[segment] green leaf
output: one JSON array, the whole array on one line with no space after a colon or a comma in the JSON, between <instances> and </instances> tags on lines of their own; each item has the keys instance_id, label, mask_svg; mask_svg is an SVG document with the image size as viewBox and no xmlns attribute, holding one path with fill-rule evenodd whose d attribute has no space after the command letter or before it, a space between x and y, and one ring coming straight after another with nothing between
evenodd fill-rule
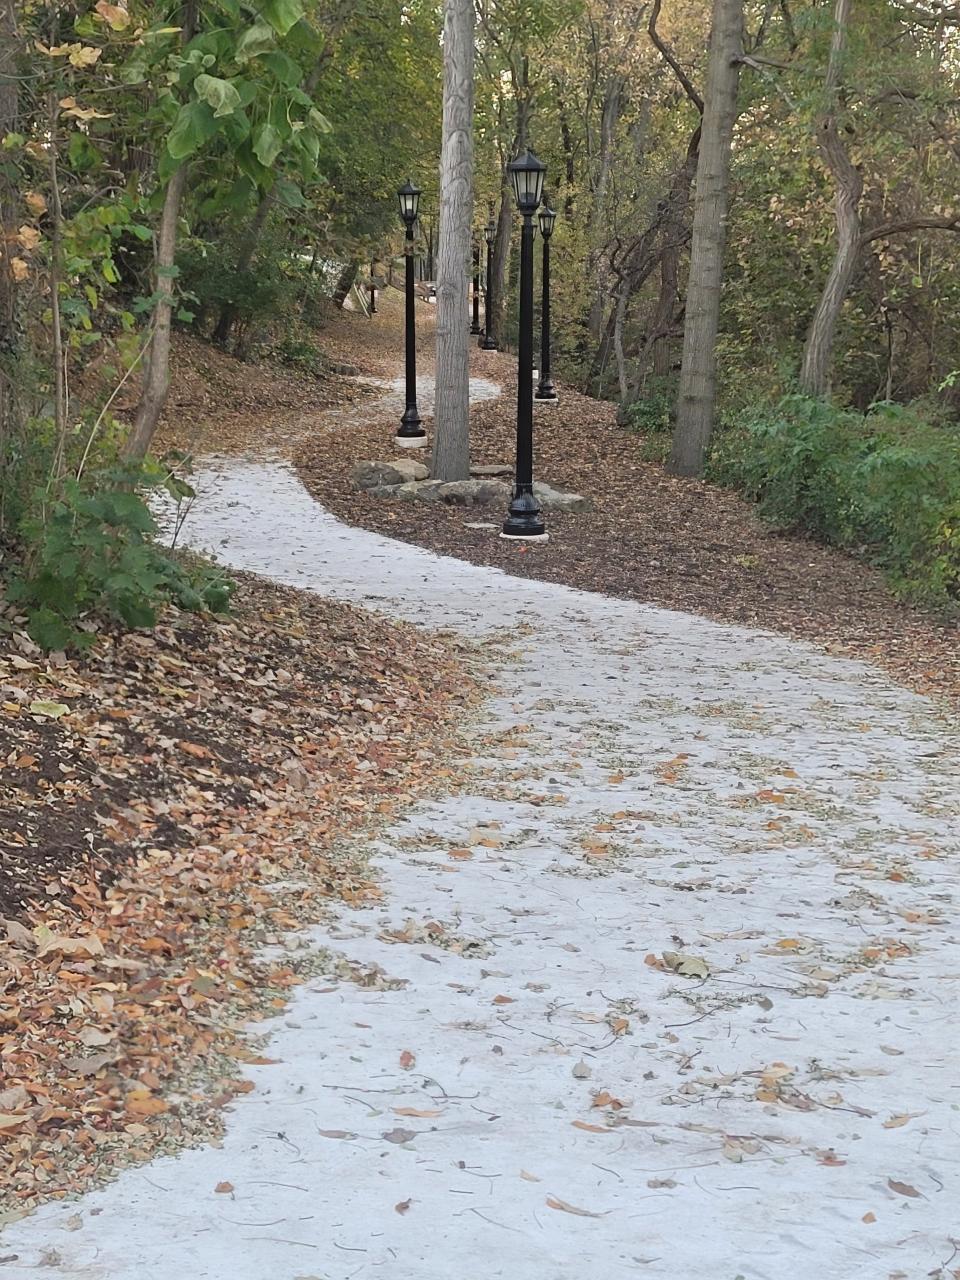
<instances>
[{"instance_id":1,"label":"green leaf","mask_svg":"<svg viewBox=\"0 0 960 1280\"><path fill-rule=\"evenodd\" d=\"M241 100L237 90L230 81L203 73L194 80L194 87L198 97L213 109L215 118L231 115L240 104Z\"/></svg>"},{"instance_id":2,"label":"green leaf","mask_svg":"<svg viewBox=\"0 0 960 1280\"><path fill-rule=\"evenodd\" d=\"M294 88L299 85L302 78L302 72L300 66L285 53L278 51L266 52L260 60L286 88Z\"/></svg>"},{"instance_id":3,"label":"green leaf","mask_svg":"<svg viewBox=\"0 0 960 1280\"><path fill-rule=\"evenodd\" d=\"M332 126L328 118L315 108L312 108L308 115L308 120L318 132L327 133L332 130Z\"/></svg>"},{"instance_id":4,"label":"green leaf","mask_svg":"<svg viewBox=\"0 0 960 1280\"><path fill-rule=\"evenodd\" d=\"M260 7L260 12L262 16L279 35L285 36L304 15L304 7L301 0L261 0Z\"/></svg>"},{"instance_id":5,"label":"green leaf","mask_svg":"<svg viewBox=\"0 0 960 1280\"><path fill-rule=\"evenodd\" d=\"M253 151L260 163L266 168L270 168L282 149L283 141L277 129L271 123L265 123L256 130L253 142Z\"/></svg>"},{"instance_id":6,"label":"green leaf","mask_svg":"<svg viewBox=\"0 0 960 1280\"><path fill-rule=\"evenodd\" d=\"M193 154L211 137L217 132L218 126L212 109L208 103L200 101L193 101L181 107L167 141L167 150L174 160L182 160Z\"/></svg>"},{"instance_id":7,"label":"green leaf","mask_svg":"<svg viewBox=\"0 0 960 1280\"><path fill-rule=\"evenodd\" d=\"M273 28L266 23L258 20L245 31L238 42L235 57L237 62L241 64L265 53L275 48L275 34Z\"/></svg>"}]
</instances>

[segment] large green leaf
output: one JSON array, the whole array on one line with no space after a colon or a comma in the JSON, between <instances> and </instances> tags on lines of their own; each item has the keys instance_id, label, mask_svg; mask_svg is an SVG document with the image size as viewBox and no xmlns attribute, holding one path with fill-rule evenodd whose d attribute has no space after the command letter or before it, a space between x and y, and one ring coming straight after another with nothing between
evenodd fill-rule
<instances>
[{"instance_id":1,"label":"large green leaf","mask_svg":"<svg viewBox=\"0 0 960 1280\"><path fill-rule=\"evenodd\" d=\"M268 122L263 124L256 130L253 143L254 154L263 166L269 169L279 155L283 145L283 140L277 129Z\"/></svg>"},{"instance_id":2,"label":"large green leaf","mask_svg":"<svg viewBox=\"0 0 960 1280\"><path fill-rule=\"evenodd\" d=\"M251 25L240 38L237 45L236 58L237 63L243 63L261 55L275 48L275 33L274 28L262 20L258 20Z\"/></svg>"},{"instance_id":3,"label":"large green leaf","mask_svg":"<svg viewBox=\"0 0 960 1280\"><path fill-rule=\"evenodd\" d=\"M194 82L194 88L199 98L210 106L217 118L230 115L240 106L241 101L240 94L230 81L206 74L200 74Z\"/></svg>"},{"instance_id":4,"label":"large green leaf","mask_svg":"<svg viewBox=\"0 0 960 1280\"><path fill-rule=\"evenodd\" d=\"M167 149L171 157L177 161L183 160L194 153L211 137L216 133L219 127L213 111L207 102L193 101L181 107L167 140Z\"/></svg>"},{"instance_id":5,"label":"large green leaf","mask_svg":"<svg viewBox=\"0 0 960 1280\"><path fill-rule=\"evenodd\" d=\"M301 0L261 0L260 7L261 16L271 25L278 34L285 36L291 29L304 15L304 6Z\"/></svg>"}]
</instances>

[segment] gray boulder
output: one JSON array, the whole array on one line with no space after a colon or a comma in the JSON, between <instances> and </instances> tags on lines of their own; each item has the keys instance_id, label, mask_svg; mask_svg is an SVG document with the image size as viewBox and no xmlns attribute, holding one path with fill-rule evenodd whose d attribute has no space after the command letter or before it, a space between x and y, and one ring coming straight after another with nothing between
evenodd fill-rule
<instances>
[{"instance_id":1,"label":"gray boulder","mask_svg":"<svg viewBox=\"0 0 960 1280\"><path fill-rule=\"evenodd\" d=\"M409 459L398 459L394 461L361 461L353 469L353 482L360 490L372 490L379 487L397 485L426 478L429 474L428 469L422 464Z\"/></svg>"},{"instance_id":2,"label":"gray boulder","mask_svg":"<svg viewBox=\"0 0 960 1280\"><path fill-rule=\"evenodd\" d=\"M560 491L543 482L535 482L533 488L534 494L544 510L572 512L585 512L593 509L593 504L590 499L579 494Z\"/></svg>"},{"instance_id":3,"label":"gray boulder","mask_svg":"<svg viewBox=\"0 0 960 1280\"><path fill-rule=\"evenodd\" d=\"M439 486L439 499L447 505L475 506L490 503L503 503L509 500L510 488L504 481L492 478L480 478L467 480L446 482Z\"/></svg>"},{"instance_id":4,"label":"gray boulder","mask_svg":"<svg viewBox=\"0 0 960 1280\"><path fill-rule=\"evenodd\" d=\"M509 464L482 464L470 466L470 473L471 477L481 478L488 477L509 477L513 475L514 471L514 467Z\"/></svg>"}]
</instances>

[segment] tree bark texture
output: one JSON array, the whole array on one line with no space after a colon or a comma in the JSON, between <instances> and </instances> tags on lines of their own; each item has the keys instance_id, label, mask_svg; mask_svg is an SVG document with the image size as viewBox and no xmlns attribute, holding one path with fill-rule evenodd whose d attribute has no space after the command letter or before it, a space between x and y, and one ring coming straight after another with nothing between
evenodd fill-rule
<instances>
[{"instance_id":1,"label":"tree bark texture","mask_svg":"<svg viewBox=\"0 0 960 1280\"><path fill-rule=\"evenodd\" d=\"M443 43L444 78L437 291L435 415L432 476L437 480L469 479L469 284L472 256L473 182L474 0L445 0Z\"/></svg>"},{"instance_id":2,"label":"tree bark texture","mask_svg":"<svg viewBox=\"0 0 960 1280\"><path fill-rule=\"evenodd\" d=\"M859 170L852 162L841 138L837 120L842 63L854 0L835 0L834 28L825 80L826 110L820 124L819 150L835 184L836 245L833 262L806 336L800 375L800 391L809 396L822 397L828 394L836 332L842 309L856 271L862 245L860 205L863 193L863 180Z\"/></svg>"},{"instance_id":3,"label":"tree bark texture","mask_svg":"<svg viewBox=\"0 0 960 1280\"><path fill-rule=\"evenodd\" d=\"M673 475L700 475L703 471L706 452L714 421L716 390L716 349L729 197L731 144L737 112L739 65L743 34L743 0L714 0L707 78L697 172L689 275L686 303L683 352L676 422L668 468Z\"/></svg>"},{"instance_id":4,"label":"tree bark texture","mask_svg":"<svg viewBox=\"0 0 960 1280\"><path fill-rule=\"evenodd\" d=\"M152 319L152 332L147 340L141 396L136 410L133 429L124 445L124 457L133 462L142 461L149 449L169 393L172 316L175 297L172 272L175 265L179 214L187 176L187 166L183 165L171 177L166 189L157 238L155 287L157 299ZM181 46L186 47L196 30L199 0L186 0L181 15Z\"/></svg>"}]
</instances>

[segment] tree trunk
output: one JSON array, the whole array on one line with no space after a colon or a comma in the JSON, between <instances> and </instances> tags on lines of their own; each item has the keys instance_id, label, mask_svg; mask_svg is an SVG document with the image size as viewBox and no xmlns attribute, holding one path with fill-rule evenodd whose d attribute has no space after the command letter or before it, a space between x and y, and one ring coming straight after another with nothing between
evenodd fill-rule
<instances>
[{"instance_id":1,"label":"tree trunk","mask_svg":"<svg viewBox=\"0 0 960 1280\"><path fill-rule=\"evenodd\" d=\"M19 353L20 341L17 325L17 284L12 267L13 248L19 222L19 205L16 187L9 175L8 167L0 165L0 362L15 361ZM19 110L19 83L16 77L18 45L14 0L0 0L0 137L17 130ZM16 381L6 375L6 370L0 364L0 466L3 462L5 440L20 424L20 406ZM0 485L0 530L3 525L3 489Z\"/></svg>"},{"instance_id":2,"label":"tree trunk","mask_svg":"<svg viewBox=\"0 0 960 1280\"><path fill-rule=\"evenodd\" d=\"M249 270L264 226L270 210L271 195L263 193L241 245L236 262L234 276L238 279ZM226 303L222 309L213 336L215 341L222 346L226 346L237 315L237 306L233 303Z\"/></svg>"},{"instance_id":3,"label":"tree trunk","mask_svg":"<svg viewBox=\"0 0 960 1280\"><path fill-rule=\"evenodd\" d=\"M492 255L492 266L489 303L490 311L490 331L498 346L502 346L502 322L511 245L513 217L512 212L512 196L508 177L504 171L501 189L501 196Z\"/></svg>"},{"instance_id":4,"label":"tree trunk","mask_svg":"<svg viewBox=\"0 0 960 1280\"><path fill-rule=\"evenodd\" d=\"M671 370L671 343L677 300L680 254L680 243L672 242L664 247L660 264L660 287L658 299L652 318L650 344L652 349L651 370L656 377L667 377Z\"/></svg>"},{"instance_id":5,"label":"tree trunk","mask_svg":"<svg viewBox=\"0 0 960 1280\"><path fill-rule=\"evenodd\" d=\"M142 461L149 449L168 395L170 380L171 331L174 296L172 271L175 265L179 211L186 183L187 169L182 165L169 180L165 194L157 240L155 290L157 297L152 319L153 329L145 350L143 383L140 400L136 411L133 430L127 440L123 452L125 459L136 462ZM186 0L181 12L181 46L186 47L196 30L199 0Z\"/></svg>"},{"instance_id":6,"label":"tree trunk","mask_svg":"<svg viewBox=\"0 0 960 1280\"><path fill-rule=\"evenodd\" d=\"M828 392L835 336L841 312L858 264L861 248L860 202L863 194L863 180L859 170L851 161L841 138L837 123L838 91L852 4L852 0L835 0L834 29L825 81L827 108L820 126L819 149L835 184L836 247L833 263L816 308L806 338L800 376L800 388L805 395L823 398Z\"/></svg>"},{"instance_id":7,"label":"tree trunk","mask_svg":"<svg viewBox=\"0 0 960 1280\"><path fill-rule=\"evenodd\" d=\"M743 0L714 0L708 71L697 172L690 264L685 313L684 341L677 414L668 469L673 475L699 475L703 473L706 451L714 421L716 390L716 348L729 196L731 143L736 116L743 29Z\"/></svg>"},{"instance_id":8,"label":"tree trunk","mask_svg":"<svg viewBox=\"0 0 960 1280\"><path fill-rule=\"evenodd\" d=\"M341 270L333 293L333 300L338 309L342 309L356 279L361 261L357 258L349 261Z\"/></svg>"},{"instance_id":9,"label":"tree trunk","mask_svg":"<svg viewBox=\"0 0 960 1280\"><path fill-rule=\"evenodd\" d=\"M472 250L473 176L473 134L474 0L444 0L443 62L444 66L443 121L440 185L440 226L437 283L435 418L432 475L437 480L469 479L469 314L468 287Z\"/></svg>"}]
</instances>

